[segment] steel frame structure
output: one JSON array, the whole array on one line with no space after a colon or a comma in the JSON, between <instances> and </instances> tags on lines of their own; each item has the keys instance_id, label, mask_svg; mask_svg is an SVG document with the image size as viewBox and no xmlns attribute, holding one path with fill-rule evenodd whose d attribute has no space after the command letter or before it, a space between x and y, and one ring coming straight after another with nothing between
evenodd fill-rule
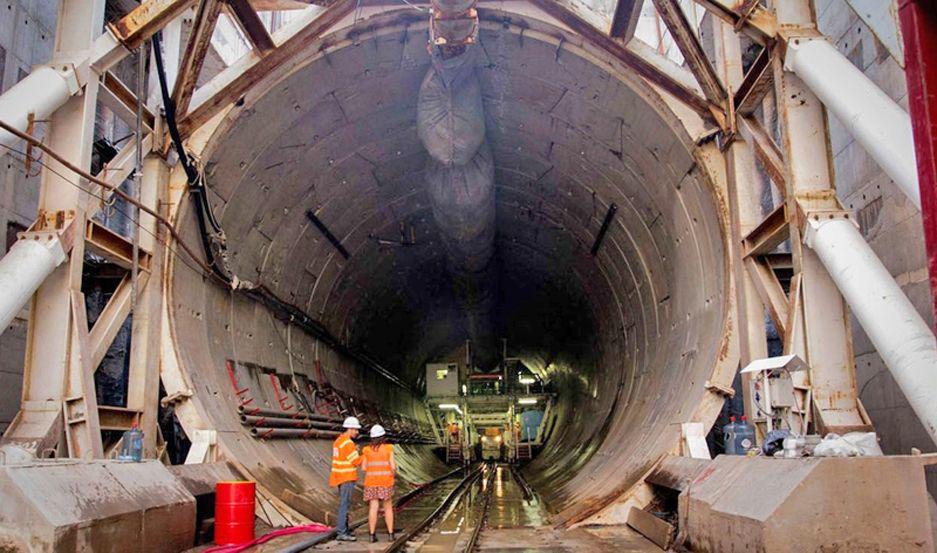
<instances>
[{"instance_id":1,"label":"steel frame structure","mask_svg":"<svg viewBox=\"0 0 937 553\"><path fill-rule=\"evenodd\" d=\"M596 47L608 52L687 112L688 125L710 129L723 155L731 225L731 261L741 364L767 356L764 314L768 313L783 339L785 353L797 353L811 368L795 384L805 423L828 432L871 428L856 388L848 307L823 263L803 241L811 220L851 218L837 200L831 173L823 105L799 77L783 66L790 41L818 37L809 0L783 0L768 10L753 0L694 0L713 15L716 64L712 64L676 0L652 0L685 59L689 71L643 55L639 47L629 44L642 2L620 0L608 30L596 28L562 0L528 0L531 4ZM56 448L72 457L97 458L106 455L101 440L101 429L122 429L139 422L147 437L146 456L156 455L157 394L161 369L171 401L184 401L186 385L164 367L172 362L168 321L166 265L171 239L167 228L149 213L141 215L141 273L136 284L125 278L93 328L87 330L80 274L85 251L93 251L119 265L129 264L130 241L96 224L92 218L112 191L92 182L82 183L101 200L89 201L69 180L70 169L53 160L43 169L39 216L23 240L44 232L67 243L69 258L41 283L31 301L22 409L3 438L39 452ZM179 62L173 95L183 137L197 142L220 116L279 66L291 63L306 44L322 37L353 12L356 2L339 0L309 12L271 36L261 23L255 8L304 6L293 1L201 0L147 0L99 36L105 0L62 0L56 49L51 65L79 84L51 115L45 143L81 170L89 170L95 105L99 99L117 113L132 114L139 100L108 69L188 10L194 10L193 31ZM164 158L168 143L160 117L145 109L141 203L163 217L185 190L172 180ZM127 409L100 408L95 398L93 372L135 303L129 400ZM232 14L253 50L197 90L195 84L204 61L215 24L222 10ZM96 178L115 187L131 175L136 148L132 140ZM782 203L766 216L762 213L754 160L762 166ZM755 115L759 108L775 99L783 133L779 145ZM739 33L765 46L746 74L742 72ZM794 270L789 292L784 290L774 272L779 261ZM723 381L706 384L717 399L734 393ZM784 242L790 243L790 256L770 255ZM759 406L749 397L745 408L756 419Z\"/></svg>"}]
</instances>

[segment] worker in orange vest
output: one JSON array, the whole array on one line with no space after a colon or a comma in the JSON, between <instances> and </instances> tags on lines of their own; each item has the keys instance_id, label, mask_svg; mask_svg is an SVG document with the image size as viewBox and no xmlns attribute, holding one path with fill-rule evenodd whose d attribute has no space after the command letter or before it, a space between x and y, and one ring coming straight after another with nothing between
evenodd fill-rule
<instances>
[{"instance_id":1,"label":"worker in orange vest","mask_svg":"<svg viewBox=\"0 0 937 553\"><path fill-rule=\"evenodd\" d=\"M369 504L369 530L371 543L377 542L376 532L378 515L380 503L383 502L385 522L391 543L395 540L394 525L394 509L392 501L394 489L394 477L396 470L393 446L386 442L386 433L382 425L373 425L370 431L371 442L362 449L362 466L365 472L364 489L364 498Z\"/></svg>"},{"instance_id":2,"label":"worker in orange vest","mask_svg":"<svg viewBox=\"0 0 937 553\"><path fill-rule=\"evenodd\" d=\"M330 487L338 487L339 493L339 503L336 527L338 541L356 541L355 537L349 532L349 509L352 493L358 478L357 466L361 464L361 459L353 439L358 436L361 425L356 417L351 416L346 418L343 424L344 432L338 436L333 443L331 468L329 482Z\"/></svg>"}]
</instances>

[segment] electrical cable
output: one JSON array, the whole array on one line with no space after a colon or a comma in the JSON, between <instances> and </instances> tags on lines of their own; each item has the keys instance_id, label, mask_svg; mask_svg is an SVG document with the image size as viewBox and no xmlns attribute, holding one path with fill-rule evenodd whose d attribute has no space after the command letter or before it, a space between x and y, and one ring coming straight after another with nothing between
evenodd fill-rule
<instances>
[{"instance_id":1,"label":"electrical cable","mask_svg":"<svg viewBox=\"0 0 937 553\"><path fill-rule=\"evenodd\" d=\"M46 153L65 167L77 175L110 191L115 195L136 206L142 211L154 217L157 221L165 226L182 249L194 260L207 269L211 270L201 260L182 238L170 222L152 209L142 204L115 186L103 180L96 177L74 165L42 142L31 135L27 134L0 120L0 128L26 141ZM44 168L50 166L43 163ZM105 201L102 195L102 200Z\"/></svg>"},{"instance_id":2,"label":"electrical cable","mask_svg":"<svg viewBox=\"0 0 937 553\"><path fill-rule=\"evenodd\" d=\"M37 163L42 167L59 177L64 182L76 188L83 193L106 204L108 208L124 216L142 231L151 236L181 262L195 272L205 277L210 277L211 273L206 272L205 268L199 265L195 265L186 259L187 256L182 256L179 251L171 246L169 241L162 239L159 235L140 225L139 221L133 217L126 211L119 208L111 201L115 198L108 199L102 195L98 195L72 180L57 170L52 166L47 164L36 158L31 158L33 162ZM30 156L25 152L10 146L0 144L4 148L13 153L21 155L25 158Z\"/></svg>"}]
</instances>

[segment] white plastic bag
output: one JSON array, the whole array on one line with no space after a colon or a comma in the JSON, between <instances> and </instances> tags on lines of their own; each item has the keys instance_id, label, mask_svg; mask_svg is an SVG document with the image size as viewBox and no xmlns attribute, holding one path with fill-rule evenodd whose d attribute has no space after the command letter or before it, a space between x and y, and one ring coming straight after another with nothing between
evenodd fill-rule
<instances>
[{"instance_id":1,"label":"white plastic bag","mask_svg":"<svg viewBox=\"0 0 937 553\"><path fill-rule=\"evenodd\" d=\"M882 456L883 452L878 445L876 433L872 432L851 432L841 436L833 433L829 434L814 448L813 455L817 457L840 457L863 456Z\"/></svg>"}]
</instances>

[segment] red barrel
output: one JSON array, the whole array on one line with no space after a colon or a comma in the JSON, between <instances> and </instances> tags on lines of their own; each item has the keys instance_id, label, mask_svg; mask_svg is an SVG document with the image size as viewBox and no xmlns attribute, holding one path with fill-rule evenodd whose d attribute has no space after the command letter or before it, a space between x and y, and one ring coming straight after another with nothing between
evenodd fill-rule
<instances>
[{"instance_id":1,"label":"red barrel","mask_svg":"<svg viewBox=\"0 0 937 553\"><path fill-rule=\"evenodd\" d=\"M226 481L217 483L216 488L214 541L216 545L237 545L247 543L255 539L255 482L247 481Z\"/></svg>"}]
</instances>

